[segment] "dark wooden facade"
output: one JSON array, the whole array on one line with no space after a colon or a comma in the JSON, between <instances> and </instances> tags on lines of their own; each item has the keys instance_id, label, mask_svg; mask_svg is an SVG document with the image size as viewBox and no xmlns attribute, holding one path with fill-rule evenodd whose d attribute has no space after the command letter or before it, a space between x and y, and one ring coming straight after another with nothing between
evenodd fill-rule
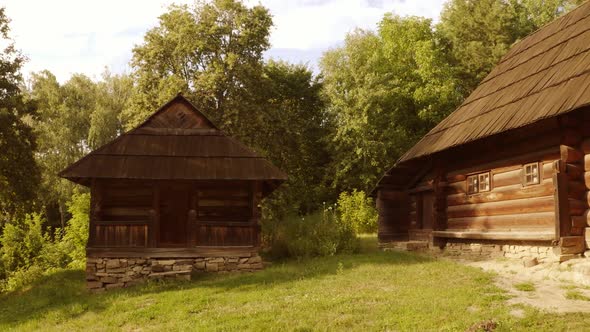
<instances>
[{"instance_id":1,"label":"dark wooden facade","mask_svg":"<svg viewBox=\"0 0 590 332\"><path fill-rule=\"evenodd\" d=\"M381 242L401 240L428 240L441 246L451 238L472 241L519 241L541 243L554 246L560 254L578 254L584 251L584 235L586 227L590 227L588 213L590 180L587 154L590 149L590 23L590 3L587 3L517 43L458 109L433 129L398 161L382 178L374 191L379 209L379 237ZM482 185L476 191L473 184Z\"/></svg>"},{"instance_id":2,"label":"dark wooden facade","mask_svg":"<svg viewBox=\"0 0 590 332\"><path fill-rule=\"evenodd\" d=\"M64 170L60 175L91 188L91 208L89 238L87 253L89 257L195 257L257 251L260 241L260 201L286 179L286 175L242 144L224 134L182 96L177 96L141 125L88 155Z\"/></svg>"}]
</instances>

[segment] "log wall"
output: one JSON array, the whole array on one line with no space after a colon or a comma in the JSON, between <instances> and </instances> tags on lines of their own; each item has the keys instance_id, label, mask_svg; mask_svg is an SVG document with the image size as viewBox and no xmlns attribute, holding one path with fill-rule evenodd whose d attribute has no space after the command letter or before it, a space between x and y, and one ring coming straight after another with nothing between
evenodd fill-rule
<instances>
[{"instance_id":1,"label":"log wall","mask_svg":"<svg viewBox=\"0 0 590 332\"><path fill-rule=\"evenodd\" d=\"M494 167L488 168L484 165L477 170L473 168L453 171L446 177L447 185L446 195L447 205L447 221L446 230L453 231L501 231L532 232L553 230L555 223L554 203L553 162L560 157L556 151L516 161L508 159ZM489 171L491 179L491 191L468 194L466 180L469 175ZM523 164L539 162L540 172L540 183L526 186L523 185Z\"/></svg>"},{"instance_id":2,"label":"log wall","mask_svg":"<svg viewBox=\"0 0 590 332\"><path fill-rule=\"evenodd\" d=\"M259 205L262 195L260 183L244 181L225 181L221 183L205 182L156 182L103 180L93 182L91 189L91 212L89 248L117 248L194 247L259 246Z\"/></svg>"},{"instance_id":3,"label":"log wall","mask_svg":"<svg viewBox=\"0 0 590 332\"><path fill-rule=\"evenodd\" d=\"M377 194L377 199L376 204L378 211L378 237L380 243L384 243L399 240L407 240L410 221L410 197L406 192L399 190L394 190L380 189Z\"/></svg>"}]
</instances>

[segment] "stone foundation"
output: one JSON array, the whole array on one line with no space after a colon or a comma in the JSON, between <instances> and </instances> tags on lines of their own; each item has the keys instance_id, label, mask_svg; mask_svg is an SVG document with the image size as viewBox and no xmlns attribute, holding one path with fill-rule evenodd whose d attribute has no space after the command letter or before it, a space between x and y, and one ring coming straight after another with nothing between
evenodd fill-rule
<instances>
[{"instance_id":1,"label":"stone foundation","mask_svg":"<svg viewBox=\"0 0 590 332\"><path fill-rule=\"evenodd\" d=\"M581 254L567 254L559 253L559 247L556 247L547 242L506 241L476 240L447 239L442 245L442 248L433 244L432 240L428 241L400 241L384 243L379 243L382 250L426 251L431 251L440 254L455 256L464 256L474 258L497 258L504 257L514 259L529 259L536 258L538 262L561 262L571 259L581 257Z\"/></svg>"},{"instance_id":2,"label":"stone foundation","mask_svg":"<svg viewBox=\"0 0 590 332\"><path fill-rule=\"evenodd\" d=\"M87 258L86 272L87 288L94 291L100 291L112 288L128 287L148 280L165 279L175 279L190 280L193 274L201 272L218 273L241 272L252 272L263 268L262 258L256 255L249 257L207 257L172 259L166 258Z\"/></svg>"},{"instance_id":3,"label":"stone foundation","mask_svg":"<svg viewBox=\"0 0 590 332\"><path fill-rule=\"evenodd\" d=\"M480 256L492 258L506 257L507 258L519 259L536 258L539 262L558 261L560 256L554 254L553 246L542 244L531 244L515 242L507 244L505 243L489 243L483 242L481 243L448 241L442 251L451 255L457 255Z\"/></svg>"}]
</instances>

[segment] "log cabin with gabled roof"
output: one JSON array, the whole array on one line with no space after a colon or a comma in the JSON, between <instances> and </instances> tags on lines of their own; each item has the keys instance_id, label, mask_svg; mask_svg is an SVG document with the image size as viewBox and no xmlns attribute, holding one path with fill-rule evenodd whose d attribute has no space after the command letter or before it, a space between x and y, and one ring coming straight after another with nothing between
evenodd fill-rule
<instances>
[{"instance_id":1,"label":"log cabin with gabled roof","mask_svg":"<svg viewBox=\"0 0 590 332\"><path fill-rule=\"evenodd\" d=\"M590 2L586 3L552 22L515 44L490 73L457 109L429 132L397 161L394 167L385 173L373 191L379 212L379 240L382 246L413 249L430 247L453 251L521 258L556 259L561 261L580 256L587 249L590 239L590 214L588 208L590 195Z\"/></svg>"},{"instance_id":2,"label":"log cabin with gabled roof","mask_svg":"<svg viewBox=\"0 0 590 332\"><path fill-rule=\"evenodd\" d=\"M87 247L87 282L89 288L98 290L115 287L124 287L149 278L189 278L194 271L250 271L262 268L262 262L258 254L260 242L260 201L287 179L285 173L238 141L226 135L182 96L178 95L159 109L142 124L85 156L61 172L60 176L90 188L91 198L89 240Z\"/></svg>"}]
</instances>

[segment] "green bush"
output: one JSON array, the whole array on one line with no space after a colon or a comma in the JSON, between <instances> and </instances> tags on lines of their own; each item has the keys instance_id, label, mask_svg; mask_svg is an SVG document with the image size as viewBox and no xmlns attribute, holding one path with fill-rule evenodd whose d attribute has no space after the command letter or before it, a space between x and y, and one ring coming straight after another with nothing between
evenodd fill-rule
<instances>
[{"instance_id":1,"label":"green bush","mask_svg":"<svg viewBox=\"0 0 590 332\"><path fill-rule=\"evenodd\" d=\"M74 194L68 205L68 211L72 216L65 228L56 230L51 234L43 231L44 217L39 214L26 215L23 219L16 219L6 225L0 238L0 291L14 290L30 283L47 272L66 267L83 268L85 264L85 250L88 234L90 194Z\"/></svg>"},{"instance_id":2,"label":"green bush","mask_svg":"<svg viewBox=\"0 0 590 332\"><path fill-rule=\"evenodd\" d=\"M69 255L71 261L69 264L70 267L79 268L84 268L86 261L86 254L85 250L88 238L90 203L90 194L86 193L78 193L73 195L71 201L67 203L68 212L72 215L65 229L61 244Z\"/></svg>"},{"instance_id":3,"label":"green bush","mask_svg":"<svg viewBox=\"0 0 590 332\"><path fill-rule=\"evenodd\" d=\"M347 225L353 229L355 233L373 233L377 231L377 223L378 215L375 207L372 198L366 196L365 192L353 190L352 192L342 192L339 197L336 208L340 219L342 223Z\"/></svg>"},{"instance_id":4,"label":"green bush","mask_svg":"<svg viewBox=\"0 0 590 332\"><path fill-rule=\"evenodd\" d=\"M44 220L40 214L27 214L24 218L15 220L5 225L0 241L1 246L0 251L1 260L4 266L4 272L8 275L12 272L29 267L35 264L36 259L40 254L46 239L43 234L42 227Z\"/></svg>"},{"instance_id":5,"label":"green bush","mask_svg":"<svg viewBox=\"0 0 590 332\"><path fill-rule=\"evenodd\" d=\"M345 224L341 223L332 209L325 209L324 211L311 214L303 217L297 216L289 216L279 223L273 223L273 233L266 247L268 253L272 258L327 256L339 253L350 253L358 251L359 247L359 240L353 230Z\"/></svg>"}]
</instances>

